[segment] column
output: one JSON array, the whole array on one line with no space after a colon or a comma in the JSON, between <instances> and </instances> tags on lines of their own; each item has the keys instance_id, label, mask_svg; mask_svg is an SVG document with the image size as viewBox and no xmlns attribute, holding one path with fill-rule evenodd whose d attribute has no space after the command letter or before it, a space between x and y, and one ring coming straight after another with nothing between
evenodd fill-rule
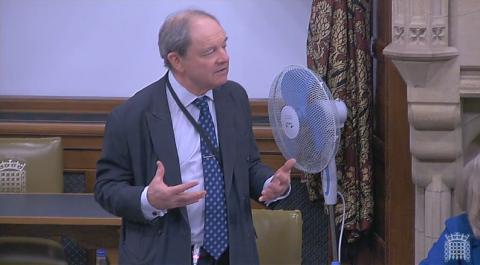
<instances>
[{"instance_id":1,"label":"column","mask_svg":"<svg viewBox=\"0 0 480 265\"><path fill-rule=\"evenodd\" d=\"M391 59L399 71L407 86L408 113L410 128L410 148L412 160L412 176L415 187L415 263L418 264L426 255L431 246L437 239L444 227L444 220L452 215L452 190L454 186L455 178L463 166L462 155L461 111L459 90L460 70L457 49L448 46L448 0L392 0L392 41L383 51L385 55Z\"/></svg>"}]
</instances>

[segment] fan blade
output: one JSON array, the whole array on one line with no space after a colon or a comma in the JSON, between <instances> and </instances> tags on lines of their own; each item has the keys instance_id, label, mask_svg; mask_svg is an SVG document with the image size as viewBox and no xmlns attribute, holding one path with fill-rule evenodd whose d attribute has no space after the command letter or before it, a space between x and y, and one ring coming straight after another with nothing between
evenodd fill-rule
<instances>
[{"instance_id":1,"label":"fan blade","mask_svg":"<svg viewBox=\"0 0 480 265\"><path fill-rule=\"evenodd\" d=\"M295 68L291 69L284 74L280 85L282 98L286 101L287 105L294 107L299 112L304 112L304 106L306 105L309 98L316 86L318 82L316 76L312 72L307 69L301 68Z\"/></svg>"},{"instance_id":2,"label":"fan blade","mask_svg":"<svg viewBox=\"0 0 480 265\"><path fill-rule=\"evenodd\" d=\"M332 104L333 99L326 83L311 70L303 66L292 65L285 68L280 74L276 76L272 84L268 104L269 118L276 144L286 159L293 158L298 159L295 167L305 172L312 173L322 172L327 167L329 162L335 154L339 134L336 124L336 111Z\"/></svg>"},{"instance_id":3,"label":"fan blade","mask_svg":"<svg viewBox=\"0 0 480 265\"><path fill-rule=\"evenodd\" d=\"M305 115L301 118L304 119L306 125L307 125L311 135L311 143L315 148L315 150L323 150L330 144L336 140L331 138L332 132L327 129L333 127L329 123L333 122L332 118L333 112L332 114L331 104L329 100L320 100L313 103L311 103L306 106L306 112L309 115Z\"/></svg>"}]
</instances>

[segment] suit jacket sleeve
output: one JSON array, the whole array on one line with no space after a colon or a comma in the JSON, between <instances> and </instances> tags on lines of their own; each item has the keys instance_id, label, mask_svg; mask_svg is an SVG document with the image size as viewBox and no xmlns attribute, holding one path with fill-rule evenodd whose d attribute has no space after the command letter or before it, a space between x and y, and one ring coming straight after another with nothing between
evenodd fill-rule
<instances>
[{"instance_id":1,"label":"suit jacket sleeve","mask_svg":"<svg viewBox=\"0 0 480 265\"><path fill-rule=\"evenodd\" d=\"M258 201L259 198L263 189L264 184L267 179L271 177L274 173L271 169L262 163L260 159L260 155L257 147L255 138L253 132L253 126L251 118L251 112L249 100L245 90L241 89L242 93L240 97L242 100L245 118L246 116L248 120L248 133L249 157L250 197L255 200Z\"/></svg>"},{"instance_id":2,"label":"suit jacket sleeve","mask_svg":"<svg viewBox=\"0 0 480 265\"><path fill-rule=\"evenodd\" d=\"M106 124L102 153L101 157L97 163L97 172L95 188L95 198L105 209L113 214L127 219L131 221L142 222L148 222L143 215L140 204L140 199L144 186L134 186L134 178L130 168L132 162L128 148L128 143L125 123L122 122L122 113L119 109L115 109L110 115Z\"/></svg>"}]
</instances>

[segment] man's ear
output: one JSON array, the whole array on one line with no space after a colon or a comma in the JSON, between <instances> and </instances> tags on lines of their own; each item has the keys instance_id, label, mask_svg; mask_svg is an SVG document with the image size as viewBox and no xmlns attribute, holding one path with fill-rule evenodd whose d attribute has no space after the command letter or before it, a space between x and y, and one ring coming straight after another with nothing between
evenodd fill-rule
<instances>
[{"instance_id":1,"label":"man's ear","mask_svg":"<svg viewBox=\"0 0 480 265\"><path fill-rule=\"evenodd\" d=\"M167 55L167 59L170 63L174 71L178 72L182 72L183 70L183 66L181 57L175 52L171 52Z\"/></svg>"}]
</instances>

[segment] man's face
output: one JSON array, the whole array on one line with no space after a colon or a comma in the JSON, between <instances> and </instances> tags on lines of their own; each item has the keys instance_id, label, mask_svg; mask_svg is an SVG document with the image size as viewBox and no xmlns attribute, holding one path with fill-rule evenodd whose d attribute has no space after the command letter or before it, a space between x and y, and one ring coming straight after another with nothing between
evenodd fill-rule
<instances>
[{"instance_id":1,"label":"man's face","mask_svg":"<svg viewBox=\"0 0 480 265\"><path fill-rule=\"evenodd\" d=\"M185 87L195 94L202 94L207 91L222 85L227 81L229 66L229 57L226 48L227 37L225 32L221 26L215 21L207 17L199 17L191 19L190 30L191 43L184 56L179 58L180 70L180 74L184 77Z\"/></svg>"}]
</instances>

